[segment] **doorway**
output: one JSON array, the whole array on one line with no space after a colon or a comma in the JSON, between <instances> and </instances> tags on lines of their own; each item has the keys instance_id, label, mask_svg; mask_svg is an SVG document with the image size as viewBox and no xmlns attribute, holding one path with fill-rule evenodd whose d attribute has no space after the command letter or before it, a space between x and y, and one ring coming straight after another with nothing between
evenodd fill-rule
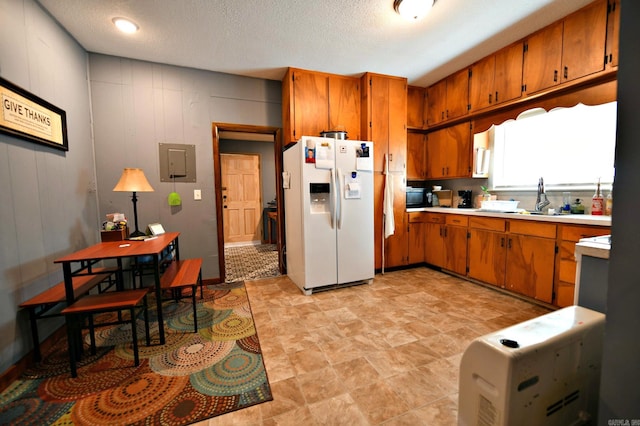
<instances>
[{"instance_id":1,"label":"doorway","mask_svg":"<svg viewBox=\"0 0 640 426\"><path fill-rule=\"evenodd\" d=\"M254 239L262 240L265 233L261 230L265 227L264 220L265 204L271 205L277 214L271 216L269 224L274 230L274 240L277 257L277 269L280 274L285 273L282 252L283 243L284 221L282 190L282 153L281 130L274 127L245 125L226 123L212 123L213 156L214 168L214 188L216 200L216 208L218 245L220 280L225 281L227 275L225 257L225 243L235 245L233 240L237 238ZM251 208L245 208L242 218L239 218L241 207L234 212L228 212L230 205L224 203L232 200L229 193L231 185L223 175L223 168L222 163L227 153L220 150L229 140L233 140L272 143L275 180L273 191L273 201L270 194L263 196L262 202L259 206L259 225L253 229L258 229L258 236L249 237L247 230L241 231L239 227L246 227L248 222L244 220L247 214L252 217ZM236 181L235 185L239 187L239 177L235 176ZM225 226L229 232L225 237ZM244 232L244 237L239 236ZM245 241L238 244L246 244ZM257 245L257 248L265 246Z\"/></svg>"}]
</instances>

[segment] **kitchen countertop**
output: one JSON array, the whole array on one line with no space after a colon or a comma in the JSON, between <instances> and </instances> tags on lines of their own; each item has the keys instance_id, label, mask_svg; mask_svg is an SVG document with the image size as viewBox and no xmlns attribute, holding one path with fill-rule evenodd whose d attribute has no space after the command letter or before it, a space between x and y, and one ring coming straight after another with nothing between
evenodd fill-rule
<instances>
[{"instance_id":1,"label":"kitchen countertop","mask_svg":"<svg viewBox=\"0 0 640 426\"><path fill-rule=\"evenodd\" d=\"M536 214L508 213L491 212L478 209L450 208L436 207L425 207L423 208L412 208L406 209L406 212L423 212L447 214L456 214L472 216L494 217L498 218L513 219L530 220L542 222L547 222L569 224L607 226L611 226L611 216L597 216L581 214L544 215Z\"/></svg>"}]
</instances>

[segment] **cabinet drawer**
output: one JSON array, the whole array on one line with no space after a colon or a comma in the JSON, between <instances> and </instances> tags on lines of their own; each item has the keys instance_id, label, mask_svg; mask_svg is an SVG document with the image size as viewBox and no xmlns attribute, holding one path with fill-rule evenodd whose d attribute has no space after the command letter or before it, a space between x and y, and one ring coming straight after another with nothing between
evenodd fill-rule
<instances>
[{"instance_id":1,"label":"cabinet drawer","mask_svg":"<svg viewBox=\"0 0 640 426\"><path fill-rule=\"evenodd\" d=\"M577 226L563 225L561 228L561 239L567 241L572 241L576 242L583 238L605 235L610 234L610 230L608 227L594 226Z\"/></svg>"},{"instance_id":2,"label":"cabinet drawer","mask_svg":"<svg viewBox=\"0 0 640 426\"><path fill-rule=\"evenodd\" d=\"M504 232L506 228L506 220L497 218L481 217L470 217L469 220L469 227L471 228L489 230L501 232Z\"/></svg>"},{"instance_id":3,"label":"cabinet drawer","mask_svg":"<svg viewBox=\"0 0 640 426\"><path fill-rule=\"evenodd\" d=\"M408 217L409 223L423 223L428 222L427 217L427 213L421 212L410 212L409 214L408 212Z\"/></svg>"},{"instance_id":4,"label":"cabinet drawer","mask_svg":"<svg viewBox=\"0 0 640 426\"><path fill-rule=\"evenodd\" d=\"M427 214L426 221L426 222L431 223L445 224L445 216L442 214Z\"/></svg>"},{"instance_id":5,"label":"cabinet drawer","mask_svg":"<svg viewBox=\"0 0 640 426\"><path fill-rule=\"evenodd\" d=\"M510 233L541 237L544 238L556 238L557 226L556 224L539 223L523 220L511 220L509 223L509 227Z\"/></svg>"},{"instance_id":6,"label":"cabinet drawer","mask_svg":"<svg viewBox=\"0 0 640 426\"><path fill-rule=\"evenodd\" d=\"M467 227L468 225L469 218L465 216L453 215L447 215L446 218L446 224L449 225L460 226Z\"/></svg>"}]
</instances>

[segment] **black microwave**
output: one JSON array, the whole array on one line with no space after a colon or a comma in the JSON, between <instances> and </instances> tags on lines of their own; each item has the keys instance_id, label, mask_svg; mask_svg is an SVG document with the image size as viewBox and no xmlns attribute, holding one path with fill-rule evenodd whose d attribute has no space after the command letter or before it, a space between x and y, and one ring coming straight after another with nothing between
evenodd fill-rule
<instances>
[{"instance_id":1,"label":"black microwave","mask_svg":"<svg viewBox=\"0 0 640 426\"><path fill-rule=\"evenodd\" d=\"M406 187L406 208L416 208L427 207L427 194L428 190L425 188L420 188Z\"/></svg>"}]
</instances>

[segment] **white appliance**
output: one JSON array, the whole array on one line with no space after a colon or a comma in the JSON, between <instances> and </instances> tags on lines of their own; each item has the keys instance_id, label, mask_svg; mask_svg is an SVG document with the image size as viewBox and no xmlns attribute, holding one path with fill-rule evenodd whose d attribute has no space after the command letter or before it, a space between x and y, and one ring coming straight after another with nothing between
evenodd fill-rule
<instances>
[{"instance_id":1,"label":"white appliance","mask_svg":"<svg viewBox=\"0 0 640 426\"><path fill-rule=\"evenodd\" d=\"M462 426L481 425L563 425L596 424L605 315L580 306L571 306L475 339L464 352L460 365L458 424Z\"/></svg>"},{"instance_id":2,"label":"white appliance","mask_svg":"<svg viewBox=\"0 0 640 426\"><path fill-rule=\"evenodd\" d=\"M284 191L286 258L288 277L307 295L330 286L353 284L370 281L374 276L374 249L373 142L304 136L284 153L283 182Z\"/></svg>"}]
</instances>

